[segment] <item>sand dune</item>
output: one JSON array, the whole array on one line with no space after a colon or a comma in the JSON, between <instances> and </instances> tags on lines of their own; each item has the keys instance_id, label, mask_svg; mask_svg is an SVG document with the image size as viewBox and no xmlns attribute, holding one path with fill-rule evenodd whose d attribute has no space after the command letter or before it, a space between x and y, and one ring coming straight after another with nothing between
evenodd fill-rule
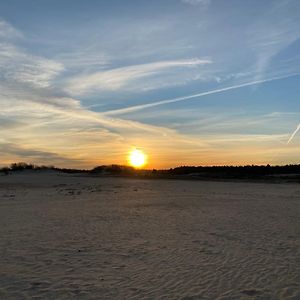
<instances>
[{"instance_id":1,"label":"sand dune","mask_svg":"<svg viewBox=\"0 0 300 300\"><path fill-rule=\"evenodd\" d=\"M35 173L31 174L16 174L0 177L0 299L300 299L299 232L300 184L277 184L164 180L148 180L75 176L52 173Z\"/></svg>"}]
</instances>

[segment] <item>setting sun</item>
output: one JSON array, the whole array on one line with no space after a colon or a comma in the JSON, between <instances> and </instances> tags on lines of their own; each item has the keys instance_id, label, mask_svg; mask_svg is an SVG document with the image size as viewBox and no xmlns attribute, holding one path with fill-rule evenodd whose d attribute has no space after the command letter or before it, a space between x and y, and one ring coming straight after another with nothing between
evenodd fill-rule
<instances>
[{"instance_id":1,"label":"setting sun","mask_svg":"<svg viewBox=\"0 0 300 300\"><path fill-rule=\"evenodd\" d=\"M131 151L128 159L131 166L138 168L144 166L146 162L146 155L141 150L135 149L136 150Z\"/></svg>"}]
</instances>

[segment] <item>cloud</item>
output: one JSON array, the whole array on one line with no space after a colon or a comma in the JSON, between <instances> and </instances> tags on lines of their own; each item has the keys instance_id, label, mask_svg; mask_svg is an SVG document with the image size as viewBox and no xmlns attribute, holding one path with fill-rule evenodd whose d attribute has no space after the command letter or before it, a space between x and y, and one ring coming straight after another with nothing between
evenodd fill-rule
<instances>
[{"instance_id":1,"label":"cloud","mask_svg":"<svg viewBox=\"0 0 300 300\"><path fill-rule=\"evenodd\" d=\"M63 69L62 65L56 61L32 55L27 53L12 43L0 40L0 95L1 117L0 121L1 141L7 145L15 145L15 147L5 147L15 156L17 146L21 149L45 149L40 151L58 154L57 155L64 157L72 156L87 159L96 156L91 154L97 148L106 149L107 156L111 154L111 149L122 141L123 147L126 147L123 142L125 135L128 140L133 140L139 136L144 136L146 131L149 138L164 139L168 136L177 136L176 132L163 127L144 124L140 122L109 117L82 107L79 100L66 96L54 83ZM162 62L128 70L135 76L175 66L195 66L205 62L197 59L192 60ZM117 70L121 73L127 70ZM24 154L31 154L24 150ZM35 155L40 154L35 151Z\"/></svg>"},{"instance_id":2,"label":"cloud","mask_svg":"<svg viewBox=\"0 0 300 300\"><path fill-rule=\"evenodd\" d=\"M0 41L0 77L2 81L25 83L33 86L42 87L49 87L53 79L65 69L62 64L55 61L32 55L28 54L9 43L4 43Z\"/></svg>"},{"instance_id":3,"label":"cloud","mask_svg":"<svg viewBox=\"0 0 300 300\"><path fill-rule=\"evenodd\" d=\"M2 19L0 17L0 38L4 39L8 39L17 38L23 37L22 33L13 27L8 23Z\"/></svg>"},{"instance_id":4,"label":"cloud","mask_svg":"<svg viewBox=\"0 0 300 300\"><path fill-rule=\"evenodd\" d=\"M24 123L20 122L16 120L14 120L0 113L0 131L3 130L12 129L24 126Z\"/></svg>"},{"instance_id":5,"label":"cloud","mask_svg":"<svg viewBox=\"0 0 300 300\"><path fill-rule=\"evenodd\" d=\"M90 70L106 68L110 64L111 60L110 56L103 52L100 52L97 48L93 47L89 47L85 46L83 50L77 46L76 48L64 49L65 52L57 54L55 57L55 60L60 62L69 70Z\"/></svg>"},{"instance_id":6,"label":"cloud","mask_svg":"<svg viewBox=\"0 0 300 300\"><path fill-rule=\"evenodd\" d=\"M30 84L30 85L44 88L50 86L53 79L57 76L64 70L64 66L59 62L30 54L18 47L16 47L12 38L19 39L24 36L19 31L3 20L0 20L0 82L6 81L8 82Z\"/></svg>"},{"instance_id":7,"label":"cloud","mask_svg":"<svg viewBox=\"0 0 300 300\"><path fill-rule=\"evenodd\" d=\"M55 120L65 120L64 128L70 121L74 126L74 122L80 121L80 123L76 125L92 124L105 127L112 129L123 129L150 132L158 134L170 133L171 131L165 130L161 127L157 126L148 125L138 122L109 117L105 116L100 113L90 111L82 107L79 101L75 99L57 96L57 97L44 94L44 97L39 97L34 94L32 95L28 92L24 91L24 96L22 97L23 92L19 91L21 95L15 95L10 91L2 98L0 93L1 113L5 114L7 118L16 119L24 119L23 115L25 116L33 122L37 120L48 120L52 118L55 124ZM9 95L9 102L8 101L7 95ZM13 102L13 107L10 103Z\"/></svg>"},{"instance_id":8,"label":"cloud","mask_svg":"<svg viewBox=\"0 0 300 300\"><path fill-rule=\"evenodd\" d=\"M35 163L44 164L51 164L74 163L79 162L74 159L66 157L61 156L56 153L45 151L33 149L22 147L16 144L10 143L0 143L0 153L2 157L3 157L7 156L8 152L12 157L13 155L16 160L25 160L29 162L30 162L34 161Z\"/></svg>"},{"instance_id":9,"label":"cloud","mask_svg":"<svg viewBox=\"0 0 300 300\"><path fill-rule=\"evenodd\" d=\"M201 59L195 58L193 59L167 61L162 61L146 64L137 65L118 68L86 75L80 75L68 81L66 90L72 94L79 95L95 91L106 90L118 90L122 88L129 88L130 85L134 83L135 88L137 81L146 79L150 81L143 87L151 87L151 78L159 76L163 74L170 69L179 68L193 68L211 63L211 61L207 59ZM139 84L139 89L142 87Z\"/></svg>"},{"instance_id":10,"label":"cloud","mask_svg":"<svg viewBox=\"0 0 300 300\"><path fill-rule=\"evenodd\" d=\"M247 34L249 37L249 46L255 51L257 56L255 81L263 78L274 57L300 38L299 26L300 26L298 10L299 12L299 1L292 1L276 1L272 6L268 6L269 9L264 12L253 24L250 28Z\"/></svg>"}]
</instances>

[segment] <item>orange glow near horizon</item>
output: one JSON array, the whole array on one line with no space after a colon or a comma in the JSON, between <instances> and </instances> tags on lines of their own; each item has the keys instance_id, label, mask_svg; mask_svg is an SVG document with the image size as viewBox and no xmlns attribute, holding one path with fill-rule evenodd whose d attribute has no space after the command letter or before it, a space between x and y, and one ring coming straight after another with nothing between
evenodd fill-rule
<instances>
[{"instance_id":1,"label":"orange glow near horizon","mask_svg":"<svg viewBox=\"0 0 300 300\"><path fill-rule=\"evenodd\" d=\"M130 165L136 168L140 168L144 166L145 165L147 161L147 157L145 153L141 150L137 149L135 149L130 152L128 157L128 161Z\"/></svg>"}]
</instances>

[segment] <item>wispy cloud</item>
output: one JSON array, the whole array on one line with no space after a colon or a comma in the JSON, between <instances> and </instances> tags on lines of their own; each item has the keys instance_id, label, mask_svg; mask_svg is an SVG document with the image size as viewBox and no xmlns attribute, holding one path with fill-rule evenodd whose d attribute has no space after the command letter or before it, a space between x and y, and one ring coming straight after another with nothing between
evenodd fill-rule
<instances>
[{"instance_id":1,"label":"wispy cloud","mask_svg":"<svg viewBox=\"0 0 300 300\"><path fill-rule=\"evenodd\" d=\"M0 18L0 38L3 39L7 39L18 38L23 37L22 33L16 29L4 20Z\"/></svg>"},{"instance_id":2,"label":"wispy cloud","mask_svg":"<svg viewBox=\"0 0 300 300\"><path fill-rule=\"evenodd\" d=\"M73 48L69 49L66 49L65 52L60 53L55 56L55 60L62 63L69 71L95 70L96 69L100 70L106 68L110 64L111 60L110 56L106 53L100 51L96 48L91 46L89 47L86 46L82 49Z\"/></svg>"},{"instance_id":3,"label":"wispy cloud","mask_svg":"<svg viewBox=\"0 0 300 300\"><path fill-rule=\"evenodd\" d=\"M15 41L25 37L20 32L8 23L0 19L0 78L1 82L5 81L9 83L13 82L15 84L30 84L28 85L44 88L50 86L53 79L64 70L64 66L60 63L46 58L30 54L15 45Z\"/></svg>"},{"instance_id":4,"label":"wispy cloud","mask_svg":"<svg viewBox=\"0 0 300 300\"><path fill-rule=\"evenodd\" d=\"M282 0L274 2L269 8L269 9L258 18L250 28L249 35L250 47L257 53L256 70L255 80L258 80L263 78L267 69L272 62L272 59L278 54L298 39L300 38L299 28L300 24L298 12L298 8L294 6L297 1L293 0L289 1Z\"/></svg>"},{"instance_id":5,"label":"wispy cloud","mask_svg":"<svg viewBox=\"0 0 300 300\"><path fill-rule=\"evenodd\" d=\"M57 164L59 165L67 163L77 163L79 162L75 159L64 156L61 156L56 153L52 152L44 151L22 147L19 145L11 143L1 143L0 141L0 151L2 158L5 158L9 152L10 156L13 156L16 160L27 161L34 161L39 164Z\"/></svg>"},{"instance_id":6,"label":"wispy cloud","mask_svg":"<svg viewBox=\"0 0 300 300\"><path fill-rule=\"evenodd\" d=\"M108 117L82 107L79 100L65 96L57 87L53 86L53 82L64 67L55 61L31 55L11 43L0 43L0 68L1 72L0 89L1 120L2 125L0 129L2 143L14 155L20 153L37 155L46 152L68 158L70 152L74 157L87 158L94 149L105 148L108 154L115 145L126 138L130 144L139 139L147 133L148 139L160 139L170 140L179 139L183 142L188 139L178 134L173 130L159 126L144 124L140 122ZM154 64L142 65L140 69L128 69L135 76L156 71L175 66L192 66L208 63L208 61L193 59L192 60L160 62ZM35 149L36 152L26 152L25 149ZM82 150L80 145L88 147L88 149ZM66 146L66 140L71 146ZM14 151L19 147L21 151ZM193 141L200 146L198 141Z\"/></svg>"},{"instance_id":7,"label":"wispy cloud","mask_svg":"<svg viewBox=\"0 0 300 300\"><path fill-rule=\"evenodd\" d=\"M193 58L195 59L190 59L167 61L162 61L145 64L130 66L108 70L86 75L80 75L68 81L66 90L72 94L79 95L86 93L90 93L94 91L107 90L117 90L123 88L128 88L130 84L136 83L134 85L136 88L137 81L142 79L144 80L147 78L150 82L143 87L151 87L151 81L149 78L160 75L167 70L178 68L192 68L204 65L210 64L212 60ZM141 85L139 85L139 89L141 89Z\"/></svg>"},{"instance_id":8,"label":"wispy cloud","mask_svg":"<svg viewBox=\"0 0 300 300\"><path fill-rule=\"evenodd\" d=\"M53 79L65 69L62 64L55 61L32 55L28 54L20 49L9 43L3 42L0 41L0 72L2 79L11 82L16 82L30 84L34 86L43 87L49 87Z\"/></svg>"}]
</instances>

